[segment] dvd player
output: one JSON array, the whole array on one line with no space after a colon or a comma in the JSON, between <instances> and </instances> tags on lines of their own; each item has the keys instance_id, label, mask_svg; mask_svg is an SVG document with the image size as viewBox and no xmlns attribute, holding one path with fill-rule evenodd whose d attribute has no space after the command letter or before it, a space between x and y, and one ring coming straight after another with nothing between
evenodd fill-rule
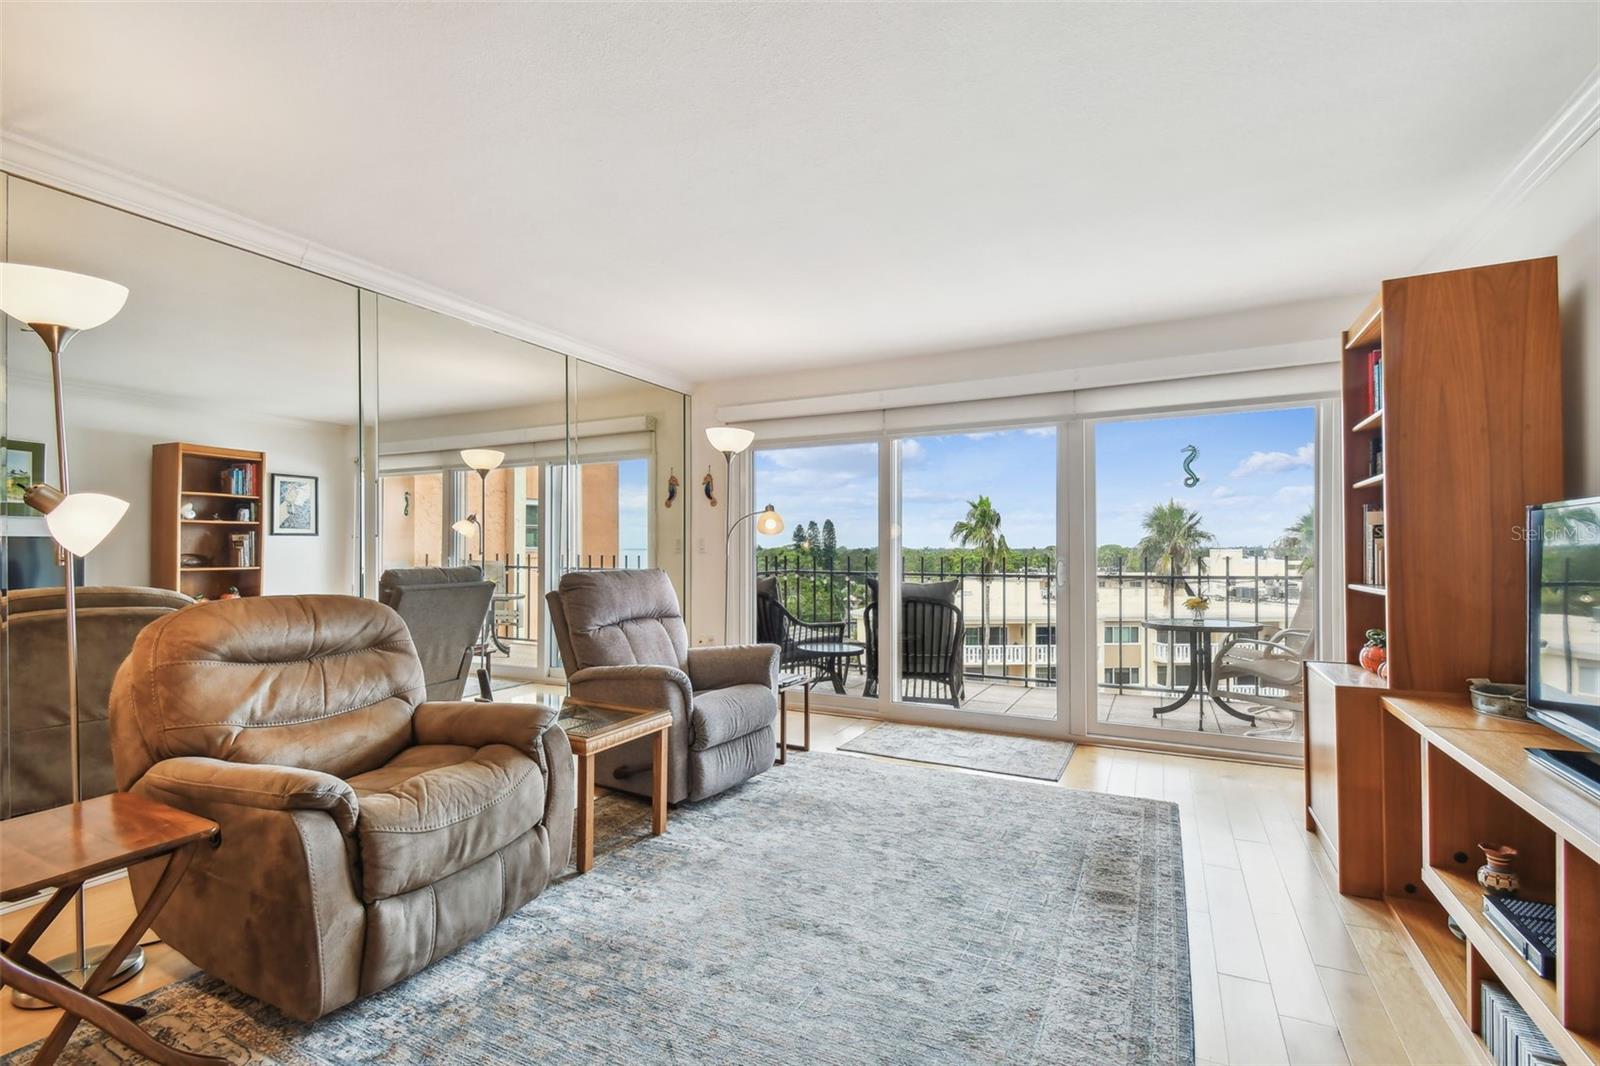
<instances>
[{"instance_id":1,"label":"dvd player","mask_svg":"<svg viewBox=\"0 0 1600 1066\"><path fill-rule=\"evenodd\" d=\"M1483 912L1489 922L1517 951L1539 976L1552 979L1555 975L1556 945L1556 909L1554 904L1505 896L1484 896Z\"/></svg>"}]
</instances>

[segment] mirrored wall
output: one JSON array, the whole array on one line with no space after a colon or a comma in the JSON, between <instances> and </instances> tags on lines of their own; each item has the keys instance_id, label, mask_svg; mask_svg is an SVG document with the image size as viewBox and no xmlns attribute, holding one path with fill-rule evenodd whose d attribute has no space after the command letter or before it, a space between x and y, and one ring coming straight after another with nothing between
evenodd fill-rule
<instances>
[{"instance_id":1,"label":"mirrored wall","mask_svg":"<svg viewBox=\"0 0 1600 1066\"><path fill-rule=\"evenodd\" d=\"M683 597L686 575L685 396L455 318L8 175L3 205L4 259L109 278L129 287L128 303L110 322L74 337L61 359L71 490L112 495L130 503L120 523L77 567L84 794L113 788L104 725L111 679L140 628L164 613L218 597L322 593L383 598L410 623L435 696L460 681L460 696L561 683L562 673L542 600L567 569L659 567L668 571ZM0 817L56 805L69 800L61 565L41 515L20 500L27 484L61 482L49 351L24 324L6 319L3 341L6 482L0 704ZM493 583L481 621L457 596L456 614L417 588Z\"/></svg>"}]
</instances>

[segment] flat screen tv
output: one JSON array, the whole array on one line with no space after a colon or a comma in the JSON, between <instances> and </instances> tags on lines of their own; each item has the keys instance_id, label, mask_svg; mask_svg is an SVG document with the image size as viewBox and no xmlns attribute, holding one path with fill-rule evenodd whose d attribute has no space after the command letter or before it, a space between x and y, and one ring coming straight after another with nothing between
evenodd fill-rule
<instances>
[{"instance_id":1,"label":"flat screen tv","mask_svg":"<svg viewBox=\"0 0 1600 1066\"><path fill-rule=\"evenodd\" d=\"M1528 705L1530 717L1590 749L1589 753L1541 749L1529 750L1538 762L1600 798L1600 723L1600 501L1599 497L1529 507L1527 528L1528 582Z\"/></svg>"},{"instance_id":2,"label":"flat screen tv","mask_svg":"<svg viewBox=\"0 0 1600 1066\"><path fill-rule=\"evenodd\" d=\"M6 591L36 588L60 588L62 584L62 567L57 561L55 543L50 537L11 535L4 538L3 553L5 557L4 578ZM81 587L84 583L84 559L74 559L74 583Z\"/></svg>"}]
</instances>

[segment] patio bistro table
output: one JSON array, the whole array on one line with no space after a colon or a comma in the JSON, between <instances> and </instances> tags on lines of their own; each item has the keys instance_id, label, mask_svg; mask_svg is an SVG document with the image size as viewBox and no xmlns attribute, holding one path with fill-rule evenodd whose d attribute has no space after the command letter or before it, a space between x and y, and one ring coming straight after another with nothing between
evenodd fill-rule
<instances>
[{"instance_id":1,"label":"patio bistro table","mask_svg":"<svg viewBox=\"0 0 1600 1066\"><path fill-rule=\"evenodd\" d=\"M1211 690L1212 664L1212 649L1211 638L1214 633L1256 635L1263 627L1263 623L1204 618L1149 619L1146 625L1155 632L1187 633L1191 654L1191 669L1187 686L1175 701L1152 708L1153 718L1170 713L1184 706L1200 691L1199 730L1204 731L1204 705L1208 696L1220 709L1236 718L1254 725L1255 717L1236 709Z\"/></svg>"}]
</instances>

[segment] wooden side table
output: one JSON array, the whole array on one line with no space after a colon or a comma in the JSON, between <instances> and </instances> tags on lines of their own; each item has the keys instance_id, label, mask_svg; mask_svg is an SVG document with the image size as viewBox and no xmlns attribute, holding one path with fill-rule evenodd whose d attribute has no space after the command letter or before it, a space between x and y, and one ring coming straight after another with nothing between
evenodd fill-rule
<instances>
[{"instance_id":1,"label":"wooden side table","mask_svg":"<svg viewBox=\"0 0 1600 1066\"><path fill-rule=\"evenodd\" d=\"M132 951L179 884L199 846L217 846L220 830L214 822L134 794L116 793L74 804L22 816L0 823L0 903L25 899L47 888L55 891L12 942L0 941L0 983L63 1008L63 1016L43 1043L33 1063L50 1064L58 1058L80 1021L86 1020L155 1062L183 1066L226 1063L224 1059L185 1052L157 1041L134 1023L145 1014L141 1008L109 1002L100 995L124 958ZM79 991L30 953L36 941L90 878L166 855L166 866L149 898Z\"/></svg>"},{"instance_id":2,"label":"wooden side table","mask_svg":"<svg viewBox=\"0 0 1600 1066\"><path fill-rule=\"evenodd\" d=\"M789 751L810 752L811 710L810 703L811 691L817 679L814 675L797 672L779 673L777 684L779 699L779 729L778 756L774 764L785 765ZM788 692L795 687L803 690L803 745L790 745L787 740L787 726Z\"/></svg>"},{"instance_id":3,"label":"wooden side table","mask_svg":"<svg viewBox=\"0 0 1600 1066\"><path fill-rule=\"evenodd\" d=\"M575 835L576 864L580 874L588 872L594 865L595 756L601 752L653 735L652 833L659 836L666 828L669 767L668 732L673 722L670 711L629 708L583 702L568 699L563 705L557 722L567 734L577 761L578 772Z\"/></svg>"}]
</instances>

